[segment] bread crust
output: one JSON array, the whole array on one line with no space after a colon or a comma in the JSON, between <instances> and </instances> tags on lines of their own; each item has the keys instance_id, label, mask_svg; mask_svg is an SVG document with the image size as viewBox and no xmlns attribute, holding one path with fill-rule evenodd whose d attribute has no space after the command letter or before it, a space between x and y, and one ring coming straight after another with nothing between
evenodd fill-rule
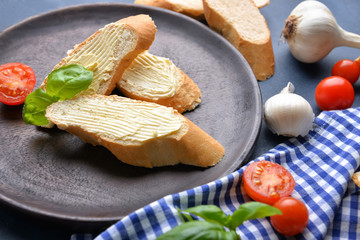
<instances>
[{"instance_id":1,"label":"bread crust","mask_svg":"<svg viewBox=\"0 0 360 240\"><path fill-rule=\"evenodd\" d=\"M194 83L192 79L185 74L182 70L175 66L175 68L178 73L179 77L177 86L174 95L170 97L158 98L152 98L140 95L133 91L129 91L127 88L122 86L120 82L117 83L117 86L120 90L125 96L130 98L144 101L153 102L164 106L171 107L175 108L180 114L186 111L190 111L196 108L201 102L201 92L198 86Z\"/></svg>"},{"instance_id":2,"label":"bread crust","mask_svg":"<svg viewBox=\"0 0 360 240\"><path fill-rule=\"evenodd\" d=\"M211 0L203 0L205 18L210 27L225 37L230 43L236 47L248 62L258 80L265 80L274 74L275 66L275 61L270 32L267 26L266 21L260 12L257 15L256 21L260 21L264 22L266 27L263 31L265 32L267 37L261 40L249 40L242 37L252 33L239 32L233 23L232 16L224 16L216 7L211 4ZM241 0L244 1L249 1L248 8L254 8L250 11L259 11L253 4L250 0ZM250 16L243 15L244 19L245 18ZM252 21L255 21L253 18Z\"/></svg>"},{"instance_id":3,"label":"bread crust","mask_svg":"<svg viewBox=\"0 0 360 240\"><path fill-rule=\"evenodd\" d=\"M180 163L190 165L201 167L208 167L216 165L221 160L225 153L223 146L201 129L189 120L179 114L183 118L184 124L183 129L179 134L173 135L169 135L164 137L152 139L142 144L127 145L125 146L114 143L110 141L102 142L102 145L108 149L120 160L128 164L136 166L149 168L176 165Z\"/></svg>"},{"instance_id":4,"label":"bread crust","mask_svg":"<svg viewBox=\"0 0 360 240\"><path fill-rule=\"evenodd\" d=\"M111 76L110 80L105 82L103 80L100 84L99 88L96 93L100 94L109 95L113 91L116 86L116 82L120 79L125 70L137 56L139 54L144 51L149 49L151 45L154 40L157 29L153 21L150 16L143 14L139 14L141 15L132 16L122 19L121 19L115 23L124 24L132 31L136 33L137 37L136 43L131 51L121 59L115 68ZM99 34L100 34L100 30L98 30L84 41L78 45L75 46L73 51L70 52L68 56L61 60L61 61L54 69L66 64L66 58L70 57L76 53L80 49L92 39ZM44 90L46 89L47 78L40 87Z\"/></svg>"},{"instance_id":5,"label":"bread crust","mask_svg":"<svg viewBox=\"0 0 360 240\"><path fill-rule=\"evenodd\" d=\"M135 0L134 3L137 4L152 6L158 7L181 13L188 16L200 21L205 19L203 6L200 8L196 8L185 3L181 4L176 4L168 0ZM251 0L253 3L257 8L261 8L270 4L270 0Z\"/></svg>"},{"instance_id":6,"label":"bread crust","mask_svg":"<svg viewBox=\"0 0 360 240\"><path fill-rule=\"evenodd\" d=\"M136 166L150 168L164 166L175 165L180 163L202 167L208 167L217 164L225 154L225 150L222 145L192 122L174 110L183 123L181 129L168 135L160 137L155 137L144 142L123 142L115 141L107 137L101 136L88 131L80 126L72 125L69 122L65 128L51 113L58 110L52 104L47 110L46 116L51 121L63 129L77 136L84 141L91 144L103 146L109 150L120 160L125 163ZM80 98L109 98L121 101L122 97L115 95L107 96L94 94L96 95L81 96Z\"/></svg>"},{"instance_id":7,"label":"bread crust","mask_svg":"<svg viewBox=\"0 0 360 240\"><path fill-rule=\"evenodd\" d=\"M203 8L197 8L193 6L191 6L185 3L181 4L177 4L172 2L168 0L135 0L134 4L137 4L153 6L162 8L177 12L188 16L198 20L204 20L204 13Z\"/></svg>"}]
</instances>

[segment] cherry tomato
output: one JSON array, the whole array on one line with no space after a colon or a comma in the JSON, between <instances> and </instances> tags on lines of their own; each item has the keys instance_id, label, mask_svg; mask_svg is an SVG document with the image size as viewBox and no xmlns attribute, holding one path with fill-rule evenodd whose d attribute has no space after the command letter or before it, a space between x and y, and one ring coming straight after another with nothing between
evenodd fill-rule
<instances>
[{"instance_id":1,"label":"cherry tomato","mask_svg":"<svg viewBox=\"0 0 360 240\"><path fill-rule=\"evenodd\" d=\"M356 60L355 58L355 61L358 65L360 69L360 58L359 56Z\"/></svg>"},{"instance_id":2,"label":"cherry tomato","mask_svg":"<svg viewBox=\"0 0 360 240\"><path fill-rule=\"evenodd\" d=\"M321 81L316 88L315 93L315 99L318 105L321 110L334 110L345 109L351 107L354 101L355 94L354 89L352 85L349 81L342 77L336 76L333 76L326 78Z\"/></svg>"},{"instance_id":3,"label":"cherry tomato","mask_svg":"<svg viewBox=\"0 0 360 240\"><path fill-rule=\"evenodd\" d=\"M293 177L290 172L280 165L272 162L266 161L259 161L251 164L246 168L244 172L243 179L244 187L246 192L253 200L265 203L271 205L281 198L290 195L293 191L295 186L295 182Z\"/></svg>"},{"instance_id":4,"label":"cherry tomato","mask_svg":"<svg viewBox=\"0 0 360 240\"><path fill-rule=\"evenodd\" d=\"M280 233L287 236L293 236L303 231L306 227L308 223L309 214L307 208L303 202L299 200L292 197L283 197L273 205L275 207L282 211L282 215L275 215L270 217L270 220L273 227Z\"/></svg>"},{"instance_id":5,"label":"cherry tomato","mask_svg":"<svg viewBox=\"0 0 360 240\"><path fill-rule=\"evenodd\" d=\"M25 100L26 96L31 93L35 86L36 80L34 71L28 66L22 63L8 63L0 66L0 102L9 105L17 105L22 104Z\"/></svg>"},{"instance_id":6,"label":"cherry tomato","mask_svg":"<svg viewBox=\"0 0 360 240\"><path fill-rule=\"evenodd\" d=\"M333 67L331 73L332 76L340 76L346 79L352 83L353 84L358 80L360 73L360 68L356 62L351 60L345 59L338 61Z\"/></svg>"}]
</instances>

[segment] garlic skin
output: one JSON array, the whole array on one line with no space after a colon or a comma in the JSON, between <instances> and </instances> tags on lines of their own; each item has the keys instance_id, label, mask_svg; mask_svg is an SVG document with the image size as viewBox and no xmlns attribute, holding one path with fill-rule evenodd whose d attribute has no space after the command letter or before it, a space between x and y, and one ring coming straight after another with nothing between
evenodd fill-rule
<instances>
[{"instance_id":1,"label":"garlic skin","mask_svg":"<svg viewBox=\"0 0 360 240\"><path fill-rule=\"evenodd\" d=\"M306 0L297 5L286 20L282 33L290 48L292 55L298 60L305 63L313 63L325 58L335 47L344 46L356 48L360 48L360 35L348 32L343 29L338 25L336 20L330 10L323 3L312 0Z\"/></svg>"},{"instance_id":2,"label":"garlic skin","mask_svg":"<svg viewBox=\"0 0 360 240\"><path fill-rule=\"evenodd\" d=\"M311 106L307 100L297 94L293 93L295 89L292 83L289 82L288 84L280 93L273 96L266 101L264 105L264 115L265 121L269 129L275 134L290 137L305 136L312 128L315 115L314 114Z\"/></svg>"}]
</instances>

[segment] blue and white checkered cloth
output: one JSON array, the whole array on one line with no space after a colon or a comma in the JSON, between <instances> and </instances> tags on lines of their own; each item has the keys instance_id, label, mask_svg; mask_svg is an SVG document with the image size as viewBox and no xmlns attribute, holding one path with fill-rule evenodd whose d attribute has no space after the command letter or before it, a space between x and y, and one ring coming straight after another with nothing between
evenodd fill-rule
<instances>
[{"instance_id":1,"label":"blue and white checkered cloth","mask_svg":"<svg viewBox=\"0 0 360 240\"><path fill-rule=\"evenodd\" d=\"M301 200L307 205L309 212L309 223L303 233L296 236L297 239L360 239L360 189L352 182L351 177L360 165L360 108L353 108L348 110L323 112L315 119L314 129L305 137L293 138L278 146L253 161L266 160L279 163L291 172L296 182L296 186L292 196ZM169 195L130 214L112 226L95 238L97 240L134 239L153 239L181 223L176 207L184 209L198 205L211 204L217 205L228 214L232 214L239 205L250 200L241 185L245 165L236 172L210 183L177 194ZM236 231L243 239L286 239L273 229L268 218L246 221Z\"/></svg>"}]
</instances>

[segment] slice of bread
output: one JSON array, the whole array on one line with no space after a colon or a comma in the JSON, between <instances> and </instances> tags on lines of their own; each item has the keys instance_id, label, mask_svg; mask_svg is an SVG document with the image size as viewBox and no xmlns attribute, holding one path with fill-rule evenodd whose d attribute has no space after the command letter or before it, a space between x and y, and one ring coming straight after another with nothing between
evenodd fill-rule
<instances>
[{"instance_id":1,"label":"slice of bread","mask_svg":"<svg viewBox=\"0 0 360 240\"><path fill-rule=\"evenodd\" d=\"M174 11L188 16L198 20L204 20L204 10L202 0L135 0L134 3L137 4L153 6L162 8ZM252 0L253 4L258 8L261 8L269 4L270 4L270 0Z\"/></svg>"},{"instance_id":2,"label":"slice of bread","mask_svg":"<svg viewBox=\"0 0 360 240\"><path fill-rule=\"evenodd\" d=\"M88 89L79 94L93 94L95 93L108 95L113 91L116 86L116 82L120 79L125 70L137 56L140 53L148 49L154 40L156 32L156 27L149 15L142 15L133 16L111 23L100 29L80 44L75 46L73 50L68 51L68 54L54 69L71 64L78 64L94 72L94 78ZM41 87L44 91L46 88L46 78Z\"/></svg>"},{"instance_id":3,"label":"slice of bread","mask_svg":"<svg viewBox=\"0 0 360 240\"><path fill-rule=\"evenodd\" d=\"M124 73L121 80L117 84L117 86L124 95L134 99L153 102L176 109L180 113L194 109L201 101L201 93L199 87L182 71L170 60L166 58L156 56L147 52L138 55L127 70Z\"/></svg>"},{"instance_id":4,"label":"slice of bread","mask_svg":"<svg viewBox=\"0 0 360 240\"><path fill-rule=\"evenodd\" d=\"M204 18L204 13L203 9L202 0L135 0L135 4L147 5L152 6L163 8L177 12L189 16L198 20L203 20Z\"/></svg>"},{"instance_id":5,"label":"slice of bread","mask_svg":"<svg viewBox=\"0 0 360 240\"><path fill-rule=\"evenodd\" d=\"M162 166L173 165L180 163L204 167L213 166L221 160L225 152L223 146L189 120L172 108L153 103L135 100L115 95L108 96L96 94L92 95L85 95L72 99L54 103L47 108L46 117L61 129L65 130L94 145L101 145L107 148L120 160L131 165L150 168Z\"/></svg>"},{"instance_id":6,"label":"slice of bread","mask_svg":"<svg viewBox=\"0 0 360 240\"><path fill-rule=\"evenodd\" d=\"M270 77L274 74L274 69L275 61L270 32L265 19L261 14L259 10L253 3L251 0L203 0L204 8L205 18L209 26L221 34L233 45L241 52L249 64L258 80L264 80Z\"/></svg>"},{"instance_id":7,"label":"slice of bread","mask_svg":"<svg viewBox=\"0 0 360 240\"><path fill-rule=\"evenodd\" d=\"M257 8L261 8L270 4L270 0L252 0L254 4Z\"/></svg>"}]
</instances>

